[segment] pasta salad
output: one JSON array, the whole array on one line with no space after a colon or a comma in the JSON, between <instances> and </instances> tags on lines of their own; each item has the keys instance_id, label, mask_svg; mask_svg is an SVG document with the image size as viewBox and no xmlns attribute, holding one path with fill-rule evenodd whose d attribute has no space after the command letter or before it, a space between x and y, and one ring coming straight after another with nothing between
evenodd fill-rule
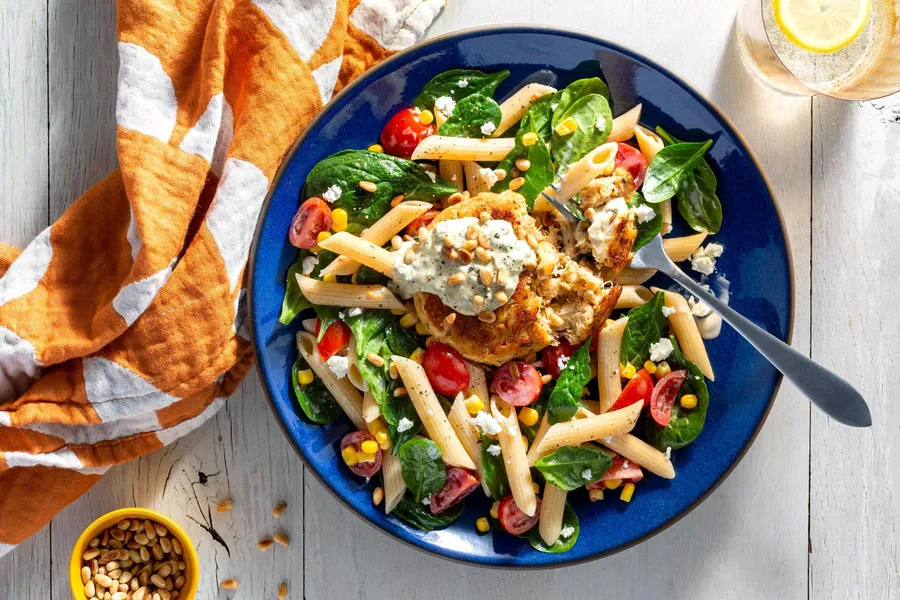
<instances>
[{"instance_id":1,"label":"pasta salad","mask_svg":"<svg viewBox=\"0 0 900 600\"><path fill-rule=\"evenodd\" d=\"M456 69L435 75L412 103L389 118L378 141L365 149L345 149L320 161L309 173L288 237L300 254L288 272L280 323L301 322L291 380L299 409L308 421L324 425L346 415L355 429L340 442L340 458L350 476L376 480L372 502L412 526L428 531L448 526L462 515L466 497L480 489L494 504L472 525L481 533L524 537L540 552L565 552L577 544L579 520L568 499L571 494L630 502L646 472L669 480L676 476L671 455L701 435L710 399L706 381L715 378L703 341L716 335L720 323L697 299L643 285L655 272L628 267L635 251L661 232L670 258L690 263L705 278L712 275L723 248L704 239L719 230L723 218L714 173L705 155L713 141L679 141L664 130L642 127L640 103L614 118L607 84L598 77L576 80L561 90L538 83L524 84L499 103L492 96L509 73ZM582 220L574 225L555 210L542 192L569 206ZM671 237L674 207L694 234Z\"/></svg>"}]
</instances>

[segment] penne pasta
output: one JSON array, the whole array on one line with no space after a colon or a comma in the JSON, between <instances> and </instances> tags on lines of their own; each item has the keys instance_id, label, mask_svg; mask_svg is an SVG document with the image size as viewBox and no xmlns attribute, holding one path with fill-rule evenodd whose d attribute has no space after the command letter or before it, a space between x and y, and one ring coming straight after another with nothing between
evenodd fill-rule
<instances>
[{"instance_id":1,"label":"penne pasta","mask_svg":"<svg viewBox=\"0 0 900 600\"><path fill-rule=\"evenodd\" d=\"M599 443L627 459L636 463L650 472L667 479L675 479L675 470L670 460L666 458L665 454L632 434L622 434L600 439Z\"/></svg>"},{"instance_id":2,"label":"penne pasta","mask_svg":"<svg viewBox=\"0 0 900 600\"><path fill-rule=\"evenodd\" d=\"M359 237L346 232L339 232L318 243L320 247L351 259L359 263L367 266L389 277L393 277L393 267L395 260L394 253Z\"/></svg>"},{"instance_id":3,"label":"penne pasta","mask_svg":"<svg viewBox=\"0 0 900 600\"><path fill-rule=\"evenodd\" d=\"M466 366L469 373L470 381L469 385L463 392L466 398L475 395L486 404L489 400L489 393L485 373L482 368L466 360Z\"/></svg>"},{"instance_id":4,"label":"penne pasta","mask_svg":"<svg viewBox=\"0 0 900 600\"><path fill-rule=\"evenodd\" d=\"M522 87L500 105L502 117L500 123L492 134L492 137L498 137L504 133L513 125L521 119L530 107L536 100L545 95L554 93L558 90L552 87L537 83L531 83Z\"/></svg>"},{"instance_id":5,"label":"penne pasta","mask_svg":"<svg viewBox=\"0 0 900 600\"><path fill-rule=\"evenodd\" d=\"M544 487L540 512L540 518L538 524L540 536L547 545L551 546L557 542L560 536L567 495L566 491L554 485L547 483Z\"/></svg>"},{"instance_id":6,"label":"penne pasta","mask_svg":"<svg viewBox=\"0 0 900 600\"><path fill-rule=\"evenodd\" d=\"M616 274L611 268L604 267L601 271L602 278L614 281L621 286L630 285L639 285L645 283L656 274L656 270L652 269L637 269L626 267Z\"/></svg>"},{"instance_id":7,"label":"penne pasta","mask_svg":"<svg viewBox=\"0 0 900 600\"><path fill-rule=\"evenodd\" d=\"M523 440L516 413L513 407L504 402L495 396L491 401L491 411L494 417L500 423L501 429L498 436L512 495L517 506L528 516L534 516L537 510L537 497L534 490L529 464Z\"/></svg>"},{"instance_id":8,"label":"penne pasta","mask_svg":"<svg viewBox=\"0 0 900 600\"><path fill-rule=\"evenodd\" d=\"M299 287L304 296L313 304L351 308L356 307L401 310L405 310L403 303L389 290L385 287L380 285L363 285L332 283L326 283L298 274L297 279Z\"/></svg>"},{"instance_id":9,"label":"penne pasta","mask_svg":"<svg viewBox=\"0 0 900 600\"><path fill-rule=\"evenodd\" d=\"M642 109L642 104L638 104L627 112L620 115L613 120L612 129L606 141L609 142L624 142L635 136L635 130L639 123Z\"/></svg>"},{"instance_id":10,"label":"penne pasta","mask_svg":"<svg viewBox=\"0 0 900 600\"><path fill-rule=\"evenodd\" d=\"M483 489L486 495L490 497L490 491L483 476L482 459L480 439L472 423L471 418L465 405L464 393L458 393L451 407L448 418L460 441L474 463Z\"/></svg>"},{"instance_id":11,"label":"penne pasta","mask_svg":"<svg viewBox=\"0 0 900 600\"><path fill-rule=\"evenodd\" d=\"M464 191L464 175L462 162L454 160L441 160L438 164L439 175L443 179L456 185L458 191L460 192Z\"/></svg>"},{"instance_id":12,"label":"penne pasta","mask_svg":"<svg viewBox=\"0 0 900 600\"><path fill-rule=\"evenodd\" d=\"M535 437L528 451L527 457L528 459L529 465L533 465L537 458L532 456L532 454L540 445L550 427L547 410L545 411L538 429L536 432Z\"/></svg>"},{"instance_id":13,"label":"penne pasta","mask_svg":"<svg viewBox=\"0 0 900 600\"><path fill-rule=\"evenodd\" d=\"M634 132L640 151L649 164L656 155L665 145L663 141L655 132L640 125L636 125Z\"/></svg>"},{"instance_id":14,"label":"penne pasta","mask_svg":"<svg viewBox=\"0 0 900 600\"><path fill-rule=\"evenodd\" d=\"M366 423L371 423L380 417L380 408L374 396L367 390L363 393L362 408L362 414Z\"/></svg>"},{"instance_id":15,"label":"penne pasta","mask_svg":"<svg viewBox=\"0 0 900 600\"><path fill-rule=\"evenodd\" d=\"M584 443L601 439L608 436L626 433L633 429L644 402L637 402L627 407L598 415L556 424L550 427L540 442L533 444L531 449L528 453L528 462L531 467L540 458L547 455L564 446L577 446Z\"/></svg>"},{"instance_id":16,"label":"penne pasta","mask_svg":"<svg viewBox=\"0 0 900 600\"><path fill-rule=\"evenodd\" d=\"M600 408L600 401L588 400L582 399L581 401L586 412L590 412L594 415L599 414L602 412Z\"/></svg>"},{"instance_id":17,"label":"penne pasta","mask_svg":"<svg viewBox=\"0 0 900 600\"><path fill-rule=\"evenodd\" d=\"M388 515L395 508L402 498L407 488L404 478L403 479L399 457L388 451L382 453L383 457L382 462L382 474L384 486L384 495L385 511Z\"/></svg>"},{"instance_id":18,"label":"penne pasta","mask_svg":"<svg viewBox=\"0 0 900 600\"><path fill-rule=\"evenodd\" d=\"M621 294L616 304L615 308L620 309L637 307L647 303L653 296L652 292L646 287L638 285L623 285Z\"/></svg>"},{"instance_id":19,"label":"penne pasta","mask_svg":"<svg viewBox=\"0 0 900 600\"><path fill-rule=\"evenodd\" d=\"M407 202L401 202L370 227L361 233L359 237L378 246L382 246L389 242L393 236L399 233L414 220L432 208L432 204L424 202L411 201ZM342 256L337 258L329 265L321 271L321 275L331 275L342 276L351 275L357 271L360 264L347 257Z\"/></svg>"},{"instance_id":20,"label":"penne pasta","mask_svg":"<svg viewBox=\"0 0 900 600\"><path fill-rule=\"evenodd\" d=\"M394 355L392 359L407 390L410 398L429 436L441 449L444 461L448 464L472 470L476 468L474 463L463 446L441 406L428 380L423 367L410 359Z\"/></svg>"},{"instance_id":21,"label":"penne pasta","mask_svg":"<svg viewBox=\"0 0 900 600\"><path fill-rule=\"evenodd\" d=\"M359 430L366 430L367 424L362 414L362 397L359 392L348 379L344 378L339 379L320 357L316 346L315 337L307 332L298 332L297 337L297 347L300 354L330 392L344 412Z\"/></svg>"},{"instance_id":22,"label":"penne pasta","mask_svg":"<svg viewBox=\"0 0 900 600\"><path fill-rule=\"evenodd\" d=\"M668 316L669 324L674 332L683 353L685 357L696 364L704 376L714 381L714 372L696 322L684 297L677 293L663 290L666 306L676 311Z\"/></svg>"},{"instance_id":23,"label":"penne pasta","mask_svg":"<svg viewBox=\"0 0 900 600\"><path fill-rule=\"evenodd\" d=\"M515 138L462 138L433 135L425 138L416 148L411 158L413 160L449 160L492 161L501 161L515 146Z\"/></svg>"},{"instance_id":24,"label":"penne pasta","mask_svg":"<svg viewBox=\"0 0 900 600\"><path fill-rule=\"evenodd\" d=\"M482 168L477 162L471 161L464 161L462 164L465 175L466 185L467 190L472 197L480 193L490 191L491 186L485 177L481 172Z\"/></svg>"},{"instance_id":25,"label":"penne pasta","mask_svg":"<svg viewBox=\"0 0 900 600\"><path fill-rule=\"evenodd\" d=\"M597 353L597 365L600 413L605 413L613 406L622 391L620 368L620 351L621 343L628 317L624 316L600 330Z\"/></svg>"},{"instance_id":26,"label":"penne pasta","mask_svg":"<svg viewBox=\"0 0 900 600\"><path fill-rule=\"evenodd\" d=\"M606 143L593 150L579 160L568 167L561 179L561 186L558 193L549 185L543 192L563 203L567 201L582 190L589 182L597 177L611 173L614 169L617 150L617 143ZM537 212L547 212L556 209L542 196L537 196L533 210Z\"/></svg>"},{"instance_id":27,"label":"penne pasta","mask_svg":"<svg viewBox=\"0 0 900 600\"><path fill-rule=\"evenodd\" d=\"M672 200L668 199L659 204L659 208L663 218L661 228L661 235L664 236L669 234L673 230L672 221Z\"/></svg>"},{"instance_id":28,"label":"penne pasta","mask_svg":"<svg viewBox=\"0 0 900 600\"><path fill-rule=\"evenodd\" d=\"M666 253L673 262L680 262L688 259L704 240L707 234L700 233L689 236L663 239L663 245ZM653 269L635 269L627 267L616 273L606 267L602 271L602 278L614 281L620 285L640 285L652 278L657 272Z\"/></svg>"},{"instance_id":29,"label":"penne pasta","mask_svg":"<svg viewBox=\"0 0 900 600\"><path fill-rule=\"evenodd\" d=\"M351 336L351 340L348 345L350 350L348 353L348 368L347 377L350 381L359 391L364 392L368 391L368 386L363 378L358 366L358 358L353 350L354 344Z\"/></svg>"}]
</instances>

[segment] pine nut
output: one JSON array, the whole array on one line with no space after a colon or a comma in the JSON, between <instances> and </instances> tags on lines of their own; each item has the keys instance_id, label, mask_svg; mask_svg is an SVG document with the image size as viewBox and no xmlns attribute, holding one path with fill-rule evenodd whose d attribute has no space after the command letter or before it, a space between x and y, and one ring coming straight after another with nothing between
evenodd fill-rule
<instances>
[{"instance_id":1,"label":"pine nut","mask_svg":"<svg viewBox=\"0 0 900 600\"><path fill-rule=\"evenodd\" d=\"M484 311L479 313L478 317L480 321L487 323L492 323L496 321L496 316L494 312L488 311Z\"/></svg>"},{"instance_id":2,"label":"pine nut","mask_svg":"<svg viewBox=\"0 0 900 600\"><path fill-rule=\"evenodd\" d=\"M444 329L449 329L454 323L456 321L457 315L456 313L449 313L444 319L442 323Z\"/></svg>"},{"instance_id":3,"label":"pine nut","mask_svg":"<svg viewBox=\"0 0 900 600\"><path fill-rule=\"evenodd\" d=\"M465 236L467 240L475 240L480 232L480 228L474 224L468 228Z\"/></svg>"},{"instance_id":4,"label":"pine nut","mask_svg":"<svg viewBox=\"0 0 900 600\"><path fill-rule=\"evenodd\" d=\"M372 193L377 190L376 184L370 181L363 180L359 182L359 187L365 191Z\"/></svg>"},{"instance_id":5,"label":"pine nut","mask_svg":"<svg viewBox=\"0 0 900 600\"><path fill-rule=\"evenodd\" d=\"M552 380L552 376L549 374L543 374L541 378L543 384L548 384Z\"/></svg>"},{"instance_id":6,"label":"pine nut","mask_svg":"<svg viewBox=\"0 0 900 600\"><path fill-rule=\"evenodd\" d=\"M152 540L156 538L156 532L152 522L148 519L145 519L143 525L144 523L144 529L146 534L148 538Z\"/></svg>"},{"instance_id":7,"label":"pine nut","mask_svg":"<svg viewBox=\"0 0 900 600\"><path fill-rule=\"evenodd\" d=\"M493 280L493 272L489 269L479 269L479 277L482 284L486 286L490 286Z\"/></svg>"},{"instance_id":8,"label":"pine nut","mask_svg":"<svg viewBox=\"0 0 900 600\"><path fill-rule=\"evenodd\" d=\"M180 575L175 579L174 583L174 587L178 590L180 590L184 585L186 581L185 577Z\"/></svg>"},{"instance_id":9,"label":"pine nut","mask_svg":"<svg viewBox=\"0 0 900 600\"><path fill-rule=\"evenodd\" d=\"M516 168L520 170L518 171L525 172L530 168L531 164L529 160L524 158L520 158L515 161Z\"/></svg>"},{"instance_id":10,"label":"pine nut","mask_svg":"<svg viewBox=\"0 0 900 600\"><path fill-rule=\"evenodd\" d=\"M474 309L480 311L484 304L485 300L483 296L478 295L474 295L472 299Z\"/></svg>"},{"instance_id":11,"label":"pine nut","mask_svg":"<svg viewBox=\"0 0 900 600\"><path fill-rule=\"evenodd\" d=\"M230 511L233 507L233 502L230 500L226 500L221 502L217 505L217 512L226 512Z\"/></svg>"},{"instance_id":12,"label":"pine nut","mask_svg":"<svg viewBox=\"0 0 900 600\"><path fill-rule=\"evenodd\" d=\"M84 586L84 591L85 595L89 600L95 596L95 585L94 581L88 581Z\"/></svg>"},{"instance_id":13,"label":"pine nut","mask_svg":"<svg viewBox=\"0 0 900 600\"><path fill-rule=\"evenodd\" d=\"M94 580L96 584L104 588L109 588L112 584L112 579L108 576L104 574L99 573L94 576Z\"/></svg>"},{"instance_id":14,"label":"pine nut","mask_svg":"<svg viewBox=\"0 0 900 600\"><path fill-rule=\"evenodd\" d=\"M382 357L374 353L368 353L366 357L368 361L378 368L384 365L385 361Z\"/></svg>"},{"instance_id":15,"label":"pine nut","mask_svg":"<svg viewBox=\"0 0 900 600\"><path fill-rule=\"evenodd\" d=\"M474 239L469 239L464 242L461 246L462 249L469 251L474 251L478 246L478 242Z\"/></svg>"},{"instance_id":16,"label":"pine nut","mask_svg":"<svg viewBox=\"0 0 900 600\"><path fill-rule=\"evenodd\" d=\"M153 584L159 588L165 588L165 579L158 574L154 574L150 576L150 580Z\"/></svg>"},{"instance_id":17,"label":"pine nut","mask_svg":"<svg viewBox=\"0 0 900 600\"><path fill-rule=\"evenodd\" d=\"M88 544L89 548L94 549L98 547L100 543L100 538L98 537L93 538Z\"/></svg>"},{"instance_id":18,"label":"pine nut","mask_svg":"<svg viewBox=\"0 0 900 600\"><path fill-rule=\"evenodd\" d=\"M525 181L523 177L517 177L511 181L510 181L509 185L509 189L512 191L518 190L520 188L524 185Z\"/></svg>"},{"instance_id":19,"label":"pine nut","mask_svg":"<svg viewBox=\"0 0 900 600\"><path fill-rule=\"evenodd\" d=\"M173 538L172 540L173 548L174 552L178 555L180 556L183 554L183 550L182 546L180 542L177 538Z\"/></svg>"},{"instance_id":20,"label":"pine nut","mask_svg":"<svg viewBox=\"0 0 900 600\"><path fill-rule=\"evenodd\" d=\"M506 293L502 291L498 291L498 292L494 294L494 299L503 304L507 303L509 299L507 294Z\"/></svg>"},{"instance_id":21,"label":"pine nut","mask_svg":"<svg viewBox=\"0 0 900 600\"><path fill-rule=\"evenodd\" d=\"M132 600L144 600L147 590L145 587L141 587L136 590L132 596Z\"/></svg>"},{"instance_id":22,"label":"pine nut","mask_svg":"<svg viewBox=\"0 0 900 600\"><path fill-rule=\"evenodd\" d=\"M141 545L139 550L141 562L148 562L150 559L150 552L145 545Z\"/></svg>"},{"instance_id":23,"label":"pine nut","mask_svg":"<svg viewBox=\"0 0 900 600\"><path fill-rule=\"evenodd\" d=\"M391 207L395 207L400 204L404 200L405 196L401 194L401 195L396 196L392 199L390 203Z\"/></svg>"},{"instance_id":24,"label":"pine nut","mask_svg":"<svg viewBox=\"0 0 900 600\"><path fill-rule=\"evenodd\" d=\"M154 523L153 526L158 536L163 537L165 537L168 533L168 531L166 527L158 523Z\"/></svg>"},{"instance_id":25,"label":"pine nut","mask_svg":"<svg viewBox=\"0 0 900 600\"><path fill-rule=\"evenodd\" d=\"M393 397L399 397L409 394L406 388L401 386L397 388L393 391ZM275 537L275 541L280 543L277 534ZM282 544L286 546L288 544Z\"/></svg>"},{"instance_id":26,"label":"pine nut","mask_svg":"<svg viewBox=\"0 0 900 600\"><path fill-rule=\"evenodd\" d=\"M121 521L116 525L116 528L124 532L125 531L130 527L131 523L130 519L125 519Z\"/></svg>"},{"instance_id":27,"label":"pine nut","mask_svg":"<svg viewBox=\"0 0 900 600\"><path fill-rule=\"evenodd\" d=\"M494 169L494 173L497 178L498 181L502 181L506 178L507 174L506 170L497 168L499 169Z\"/></svg>"},{"instance_id":28,"label":"pine nut","mask_svg":"<svg viewBox=\"0 0 900 600\"><path fill-rule=\"evenodd\" d=\"M287 582L282 582L278 589L278 600L286 600L288 593L288 589Z\"/></svg>"},{"instance_id":29,"label":"pine nut","mask_svg":"<svg viewBox=\"0 0 900 600\"><path fill-rule=\"evenodd\" d=\"M273 537L275 542L285 547L289 547L289 538L284 534L280 533L276 533ZM399 395L405 395L406 393L405 388L397 388L394 393L395 397L397 395L397 391L403 390L403 393Z\"/></svg>"},{"instance_id":30,"label":"pine nut","mask_svg":"<svg viewBox=\"0 0 900 600\"><path fill-rule=\"evenodd\" d=\"M133 538L139 545L144 546L148 545L150 541L148 537L145 533L139 533Z\"/></svg>"},{"instance_id":31,"label":"pine nut","mask_svg":"<svg viewBox=\"0 0 900 600\"><path fill-rule=\"evenodd\" d=\"M220 589L237 590L239 587L239 582L235 579L228 579L221 582L220 585Z\"/></svg>"},{"instance_id":32,"label":"pine nut","mask_svg":"<svg viewBox=\"0 0 900 600\"><path fill-rule=\"evenodd\" d=\"M480 261L485 262L491 262L492 258L491 254L483 248L480 247L475 249L475 255Z\"/></svg>"},{"instance_id":33,"label":"pine nut","mask_svg":"<svg viewBox=\"0 0 900 600\"><path fill-rule=\"evenodd\" d=\"M471 263L474 259L474 255L469 251L465 249L461 249L457 252L459 257L463 263L463 264L467 264Z\"/></svg>"},{"instance_id":34,"label":"pine nut","mask_svg":"<svg viewBox=\"0 0 900 600\"><path fill-rule=\"evenodd\" d=\"M121 541L125 540L125 533L121 530L117 528L110 530L110 532L111 536L115 539Z\"/></svg>"},{"instance_id":35,"label":"pine nut","mask_svg":"<svg viewBox=\"0 0 900 600\"><path fill-rule=\"evenodd\" d=\"M91 569L87 566L82 566L81 572L82 584L86 584L90 581L91 577Z\"/></svg>"},{"instance_id":36,"label":"pine nut","mask_svg":"<svg viewBox=\"0 0 900 600\"><path fill-rule=\"evenodd\" d=\"M481 223L485 223L491 220L491 216L489 212L485 211L482 211L479 215L479 220Z\"/></svg>"},{"instance_id":37,"label":"pine nut","mask_svg":"<svg viewBox=\"0 0 900 600\"><path fill-rule=\"evenodd\" d=\"M91 560L95 558L100 555L100 550L96 549L91 549L84 552L82 556L82 560Z\"/></svg>"},{"instance_id":38,"label":"pine nut","mask_svg":"<svg viewBox=\"0 0 900 600\"><path fill-rule=\"evenodd\" d=\"M111 595L111 600L126 600L128 595L127 593L123 592L117 592Z\"/></svg>"},{"instance_id":39,"label":"pine nut","mask_svg":"<svg viewBox=\"0 0 900 600\"><path fill-rule=\"evenodd\" d=\"M171 540L167 537L159 537L159 542L165 554L171 553L172 549L172 545Z\"/></svg>"},{"instance_id":40,"label":"pine nut","mask_svg":"<svg viewBox=\"0 0 900 600\"><path fill-rule=\"evenodd\" d=\"M155 559L159 561L163 559L164 554L160 545L156 543L152 548L152 553Z\"/></svg>"},{"instance_id":41,"label":"pine nut","mask_svg":"<svg viewBox=\"0 0 900 600\"><path fill-rule=\"evenodd\" d=\"M461 273L456 273L448 278L448 284L452 286L460 285L464 282L466 278L465 274Z\"/></svg>"}]
</instances>

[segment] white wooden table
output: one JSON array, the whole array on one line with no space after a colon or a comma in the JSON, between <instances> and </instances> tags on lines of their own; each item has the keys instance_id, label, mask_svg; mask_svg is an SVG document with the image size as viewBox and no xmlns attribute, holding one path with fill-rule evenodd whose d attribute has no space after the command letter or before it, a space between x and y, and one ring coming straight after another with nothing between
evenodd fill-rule
<instances>
[{"instance_id":1,"label":"white wooden table","mask_svg":"<svg viewBox=\"0 0 900 600\"><path fill-rule=\"evenodd\" d=\"M892 387L900 367L900 320L897 316L900 269L891 260L900 248L900 98L861 103L774 97L757 86L740 64L732 35L738 0L621 0L613 2L570 0L452 0L430 34L497 22L533 22L580 29L635 47L674 68L718 103L737 123L762 161L778 193L789 230L796 272L794 346L858 384L873 410L874 428L862 431L836 426L810 407L788 383L783 386L767 424L743 462L707 501L666 532L626 552L581 566L526 574L466 567L421 554L375 531L338 504L304 469L270 413L258 378L253 372L217 417L178 443L112 471L35 536L0 561L0 600L68 599L67 566L70 550L82 527L107 510L136 504L161 510L185 525L198 547L204 572L198 599L224 598L216 583L229 576L241 580L240 598L272 599L281 580L290 581L291 598L338 599L605 597L610 598L900 599L900 429ZM115 10L110 0L1 0L0 17L0 241L24 246L86 189L116 167L114 106L116 77ZM289 512L277 522L292 538L291 548L260 554L255 542L274 528L271 507L284 498ZM214 503L230 496L236 505L232 513L217 515Z\"/></svg>"}]
</instances>

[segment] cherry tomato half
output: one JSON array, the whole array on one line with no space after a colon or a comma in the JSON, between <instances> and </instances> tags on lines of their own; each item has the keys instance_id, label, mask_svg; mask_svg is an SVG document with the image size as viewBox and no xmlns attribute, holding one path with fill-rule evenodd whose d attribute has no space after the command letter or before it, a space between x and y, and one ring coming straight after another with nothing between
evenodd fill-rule
<instances>
[{"instance_id":1,"label":"cherry tomato half","mask_svg":"<svg viewBox=\"0 0 900 600\"><path fill-rule=\"evenodd\" d=\"M640 466L632 461L624 459L620 456L614 456L610 467L598 481L586 484L588 489L605 489L603 482L609 480L620 480L633 483L638 481L643 478L643 472Z\"/></svg>"},{"instance_id":2,"label":"cherry tomato half","mask_svg":"<svg viewBox=\"0 0 900 600\"><path fill-rule=\"evenodd\" d=\"M412 221L406 228L406 233L411 236L416 236L420 227L425 227L433 221L440 211L436 210L429 210Z\"/></svg>"},{"instance_id":3,"label":"cherry tomato half","mask_svg":"<svg viewBox=\"0 0 900 600\"><path fill-rule=\"evenodd\" d=\"M537 506L534 516L527 516L517 505L511 494L501 500L498 510L498 518L502 527L509 533L515 535L520 535L530 530L537 524L540 514L540 498L537 499Z\"/></svg>"},{"instance_id":4,"label":"cherry tomato half","mask_svg":"<svg viewBox=\"0 0 900 600\"><path fill-rule=\"evenodd\" d=\"M657 382L652 394L650 404L650 415L657 424L664 427L668 425L671 417L671 411L678 394L680 388L686 377L686 370L674 371L662 378Z\"/></svg>"},{"instance_id":5,"label":"cherry tomato half","mask_svg":"<svg viewBox=\"0 0 900 600\"><path fill-rule=\"evenodd\" d=\"M345 347L349 342L351 335L351 331L348 326L341 321L336 321L327 328L323 337L317 344L318 351L323 361L326 361ZM318 337L321 325L321 321L317 318L316 323L316 336Z\"/></svg>"},{"instance_id":6,"label":"cherry tomato half","mask_svg":"<svg viewBox=\"0 0 900 600\"><path fill-rule=\"evenodd\" d=\"M534 402L540 394L542 387L542 382L540 374L534 367L527 363L520 361L510 361L501 366L494 374L491 384L490 391L496 394L504 401L514 406L525 406Z\"/></svg>"},{"instance_id":7,"label":"cherry tomato half","mask_svg":"<svg viewBox=\"0 0 900 600\"><path fill-rule=\"evenodd\" d=\"M327 203L318 197L311 197L300 206L292 221L289 233L289 241L293 246L303 249L309 249L316 246L318 234L331 228L332 224L332 212Z\"/></svg>"},{"instance_id":8,"label":"cherry tomato half","mask_svg":"<svg viewBox=\"0 0 900 600\"><path fill-rule=\"evenodd\" d=\"M569 359L578 347L564 339L560 339L558 346L549 346L543 349L541 353L541 357L543 369L553 377L558 378L565 367Z\"/></svg>"},{"instance_id":9,"label":"cherry tomato half","mask_svg":"<svg viewBox=\"0 0 900 600\"><path fill-rule=\"evenodd\" d=\"M382 452L380 448L375 455L374 461L366 462L359 462L353 465L346 465L354 474L362 477L369 478L373 476L380 470L382 462ZM366 441L375 441L374 436L366 431L355 431L345 435L341 442L341 450L348 446L352 445L357 453L361 452L361 444Z\"/></svg>"},{"instance_id":10,"label":"cherry tomato half","mask_svg":"<svg viewBox=\"0 0 900 600\"><path fill-rule=\"evenodd\" d=\"M635 186L640 187L644 179L648 165L647 160L639 150L625 143L619 143L614 166L623 168L629 172L632 177Z\"/></svg>"},{"instance_id":11,"label":"cherry tomato half","mask_svg":"<svg viewBox=\"0 0 900 600\"><path fill-rule=\"evenodd\" d=\"M444 486L438 491L431 496L430 507L432 514L438 514L453 506L462 500L472 492L479 486L479 480L469 472L461 468L455 467L449 467L446 473L446 480Z\"/></svg>"},{"instance_id":12,"label":"cherry tomato half","mask_svg":"<svg viewBox=\"0 0 900 600\"><path fill-rule=\"evenodd\" d=\"M452 396L462 391L468 387L470 382L470 376L464 360L456 350L442 343L436 342L427 347L424 354L423 365L429 380L436 392L448 396Z\"/></svg>"},{"instance_id":13,"label":"cherry tomato half","mask_svg":"<svg viewBox=\"0 0 900 600\"><path fill-rule=\"evenodd\" d=\"M435 133L435 127L433 123L427 125L421 122L419 109L412 107L401 110L391 117L381 133L380 140L385 152L392 155L409 159L412 155L414 150L423 139Z\"/></svg>"},{"instance_id":14,"label":"cherry tomato half","mask_svg":"<svg viewBox=\"0 0 900 600\"><path fill-rule=\"evenodd\" d=\"M648 406L654 390L654 382L652 377L645 369L641 369L629 382L609 410L612 411L627 407L636 402L640 401L644 401L644 409Z\"/></svg>"}]
</instances>

